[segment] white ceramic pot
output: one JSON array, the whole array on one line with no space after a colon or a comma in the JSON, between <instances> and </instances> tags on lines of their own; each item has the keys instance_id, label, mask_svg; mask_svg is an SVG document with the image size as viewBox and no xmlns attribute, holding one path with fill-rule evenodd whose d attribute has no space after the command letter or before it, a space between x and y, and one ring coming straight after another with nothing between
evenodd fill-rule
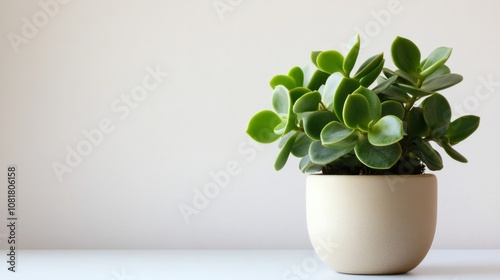
<instances>
[{"instance_id":1,"label":"white ceramic pot","mask_svg":"<svg viewBox=\"0 0 500 280\"><path fill-rule=\"evenodd\" d=\"M308 175L307 182L306 202L307 206L307 223L310 239L315 250L324 263L338 272L352 274L394 274L405 273L413 269L424 259L433 241L436 226L437 206L437 180L433 174L425 175Z\"/></svg>"}]
</instances>

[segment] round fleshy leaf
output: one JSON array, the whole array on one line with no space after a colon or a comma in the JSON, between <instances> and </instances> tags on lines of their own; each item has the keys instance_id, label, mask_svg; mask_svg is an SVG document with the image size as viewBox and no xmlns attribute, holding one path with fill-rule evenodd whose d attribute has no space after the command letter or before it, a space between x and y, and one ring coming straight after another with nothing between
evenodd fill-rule
<instances>
[{"instance_id":1,"label":"round fleshy leaf","mask_svg":"<svg viewBox=\"0 0 500 280\"><path fill-rule=\"evenodd\" d=\"M319 104L321 101L321 95L318 91L314 91L305 94L298 99L295 103L293 107L293 112L298 113L300 113L312 111L317 111L318 109Z\"/></svg>"},{"instance_id":2,"label":"round fleshy leaf","mask_svg":"<svg viewBox=\"0 0 500 280\"><path fill-rule=\"evenodd\" d=\"M307 85L307 89L308 87L311 91L315 90L318 90L327 80L330 76L331 75L320 70L316 70L312 76L311 77Z\"/></svg>"},{"instance_id":3,"label":"round fleshy leaf","mask_svg":"<svg viewBox=\"0 0 500 280\"><path fill-rule=\"evenodd\" d=\"M363 95L367 100L369 104L369 120L375 122L379 120L381 116L381 105L380 100L376 93L373 92L373 91L362 86L361 86L353 93L357 93Z\"/></svg>"},{"instance_id":4,"label":"round fleshy leaf","mask_svg":"<svg viewBox=\"0 0 500 280\"><path fill-rule=\"evenodd\" d=\"M376 55L369 58L361 65L356 73L353 78L358 80L365 76L374 70L379 66L383 59L383 53Z\"/></svg>"},{"instance_id":5,"label":"round fleshy leaf","mask_svg":"<svg viewBox=\"0 0 500 280\"><path fill-rule=\"evenodd\" d=\"M411 99L410 97L406 92L406 91L400 88L395 85L391 85L381 93L383 95L388 97L388 99L390 99L398 101L405 103L409 101Z\"/></svg>"},{"instance_id":6,"label":"round fleshy leaf","mask_svg":"<svg viewBox=\"0 0 500 280\"><path fill-rule=\"evenodd\" d=\"M322 165L314 164L310 159L309 155L305 155L301 160L299 164L299 169L304 173L316 173L322 171Z\"/></svg>"},{"instance_id":7,"label":"round fleshy leaf","mask_svg":"<svg viewBox=\"0 0 500 280\"><path fill-rule=\"evenodd\" d=\"M309 154L310 158L313 163L321 165L327 164L343 156L352 151L352 148L340 149L334 149L328 148L323 146L320 141L315 141L310 145Z\"/></svg>"},{"instance_id":8,"label":"round fleshy leaf","mask_svg":"<svg viewBox=\"0 0 500 280\"><path fill-rule=\"evenodd\" d=\"M435 92L434 94L427 98L423 104L423 112L424 118L426 122L432 130L441 127L450 123L452 113L451 108L448 102L445 97Z\"/></svg>"},{"instance_id":9,"label":"round fleshy leaf","mask_svg":"<svg viewBox=\"0 0 500 280\"><path fill-rule=\"evenodd\" d=\"M329 111L325 110L323 111L319 111L312 113L304 118L304 132L312 139L316 140L320 140L321 130L329 123L337 120L334 114Z\"/></svg>"},{"instance_id":10,"label":"round fleshy leaf","mask_svg":"<svg viewBox=\"0 0 500 280\"><path fill-rule=\"evenodd\" d=\"M293 111L293 106L296 101L297 100L302 96L308 92L309 92L309 89L301 87L298 87L293 89L288 92L289 99L289 103L288 114L286 117L287 122L284 133L285 134L297 128L298 121L298 117L297 116Z\"/></svg>"},{"instance_id":11,"label":"round fleshy leaf","mask_svg":"<svg viewBox=\"0 0 500 280\"><path fill-rule=\"evenodd\" d=\"M465 157L453 148L449 143L442 141L439 143L440 145L450 157L458 161L463 163L467 163L468 161Z\"/></svg>"},{"instance_id":12,"label":"round fleshy leaf","mask_svg":"<svg viewBox=\"0 0 500 280\"><path fill-rule=\"evenodd\" d=\"M385 146L390 145L397 142L403 138L403 125L401 119L392 115L388 115L383 117L371 127L368 133L368 139L371 144L375 146Z\"/></svg>"},{"instance_id":13,"label":"round fleshy leaf","mask_svg":"<svg viewBox=\"0 0 500 280\"><path fill-rule=\"evenodd\" d=\"M386 60L382 60L376 68L364 76L360 78L360 84L365 87L369 87L379 76L383 68L385 61Z\"/></svg>"},{"instance_id":14,"label":"round fleshy leaf","mask_svg":"<svg viewBox=\"0 0 500 280\"><path fill-rule=\"evenodd\" d=\"M333 104L335 94L341 82L344 78L342 74L337 72L329 76L322 90L322 101L324 105L328 108Z\"/></svg>"},{"instance_id":15,"label":"round fleshy leaf","mask_svg":"<svg viewBox=\"0 0 500 280\"><path fill-rule=\"evenodd\" d=\"M451 56L452 50L451 48L444 47L440 47L431 52L431 53L425 61L425 62L422 67L422 71L421 75L425 77L429 76L443 65L444 65L450 56Z\"/></svg>"},{"instance_id":16,"label":"round fleshy leaf","mask_svg":"<svg viewBox=\"0 0 500 280\"><path fill-rule=\"evenodd\" d=\"M312 142L312 138L311 140L306 134L301 132L297 137L293 146L291 153L295 156L300 158L306 156L308 153L309 147Z\"/></svg>"},{"instance_id":17,"label":"round fleshy leaf","mask_svg":"<svg viewBox=\"0 0 500 280\"><path fill-rule=\"evenodd\" d=\"M253 116L249 123L247 130L247 134L256 141L262 143L271 143L277 140L281 136L274 133L274 128L281 122L281 118L274 112L269 110L265 110L260 112Z\"/></svg>"},{"instance_id":18,"label":"round fleshy leaf","mask_svg":"<svg viewBox=\"0 0 500 280\"><path fill-rule=\"evenodd\" d=\"M418 136L423 137L427 137L430 133L430 128L427 124L424 118L423 113L423 109L419 107L414 107L410 110L407 125L407 132L410 137Z\"/></svg>"},{"instance_id":19,"label":"round fleshy leaf","mask_svg":"<svg viewBox=\"0 0 500 280\"><path fill-rule=\"evenodd\" d=\"M318 66L317 63L317 58L322 51L312 51L311 54L311 60L316 67Z\"/></svg>"},{"instance_id":20,"label":"round fleshy leaf","mask_svg":"<svg viewBox=\"0 0 500 280\"><path fill-rule=\"evenodd\" d=\"M352 38L348 44L350 48L345 57L343 64L343 69L348 77L350 73L355 65L359 53L360 47L360 38L359 34Z\"/></svg>"},{"instance_id":21,"label":"round fleshy leaf","mask_svg":"<svg viewBox=\"0 0 500 280\"><path fill-rule=\"evenodd\" d=\"M394 64L400 69L406 72L411 74L420 72L419 71L421 55L420 51L414 43L408 39L398 36L393 42L391 48L391 52Z\"/></svg>"},{"instance_id":22,"label":"round fleshy leaf","mask_svg":"<svg viewBox=\"0 0 500 280\"><path fill-rule=\"evenodd\" d=\"M354 79L344 77L340 82L334 94L333 104L327 108L330 110L333 110L338 118L343 121L343 111L346 100L348 95L353 93L357 89L359 88L359 82Z\"/></svg>"},{"instance_id":23,"label":"round fleshy leaf","mask_svg":"<svg viewBox=\"0 0 500 280\"><path fill-rule=\"evenodd\" d=\"M285 117L282 121L282 122L277 125L274 129L275 130L273 130L275 134L279 135L283 135L284 132L288 121L287 122L287 117Z\"/></svg>"},{"instance_id":24,"label":"round fleshy leaf","mask_svg":"<svg viewBox=\"0 0 500 280\"><path fill-rule=\"evenodd\" d=\"M399 84L396 86L408 93L414 96L418 97L422 97L427 96L432 94L434 93L420 88L419 88L409 85L399 83Z\"/></svg>"},{"instance_id":25,"label":"round fleshy leaf","mask_svg":"<svg viewBox=\"0 0 500 280\"><path fill-rule=\"evenodd\" d=\"M422 89L428 91L433 92L448 88L456 84L460 83L463 79L461 75L452 73L454 74L448 74L440 76L430 79L426 79L422 85Z\"/></svg>"},{"instance_id":26,"label":"round fleshy leaf","mask_svg":"<svg viewBox=\"0 0 500 280\"><path fill-rule=\"evenodd\" d=\"M404 118L405 112L404 105L403 107L402 103L394 100L388 100L386 101L381 103L382 115L382 116L386 116L391 115L395 116L402 120Z\"/></svg>"},{"instance_id":27,"label":"round fleshy leaf","mask_svg":"<svg viewBox=\"0 0 500 280\"><path fill-rule=\"evenodd\" d=\"M280 116L284 116L288 115L289 109L289 93L287 88L281 85L279 85L274 88L272 98L272 104L274 109Z\"/></svg>"},{"instance_id":28,"label":"round fleshy leaf","mask_svg":"<svg viewBox=\"0 0 500 280\"><path fill-rule=\"evenodd\" d=\"M295 81L292 77L285 75L277 75L271 79L270 84L273 89L277 87L279 85L281 85L285 87L290 90L291 89L295 88L297 86Z\"/></svg>"},{"instance_id":29,"label":"round fleshy leaf","mask_svg":"<svg viewBox=\"0 0 500 280\"><path fill-rule=\"evenodd\" d=\"M297 66L295 67L294 67L289 71L288 76L292 77L295 81L295 85L298 86L303 86L304 80L304 74L301 68Z\"/></svg>"},{"instance_id":30,"label":"round fleshy leaf","mask_svg":"<svg viewBox=\"0 0 500 280\"><path fill-rule=\"evenodd\" d=\"M368 125L371 120L370 117L370 109L368 101L363 95L358 93L355 93L348 96L346 100L344 108L343 113L344 124L348 127L352 129L360 129L364 131L368 131Z\"/></svg>"},{"instance_id":31,"label":"round fleshy leaf","mask_svg":"<svg viewBox=\"0 0 500 280\"><path fill-rule=\"evenodd\" d=\"M438 69L428 76L427 75L426 80L429 79L429 80L433 78L448 74L452 73L451 72L451 70L445 65L441 65Z\"/></svg>"},{"instance_id":32,"label":"round fleshy leaf","mask_svg":"<svg viewBox=\"0 0 500 280\"><path fill-rule=\"evenodd\" d=\"M400 84L415 85L416 85L417 81L418 81L416 78L409 74L405 72L398 69L399 70L393 71L389 69L385 68L382 71L384 75L388 78L390 78L396 76L397 78L396 82Z\"/></svg>"},{"instance_id":33,"label":"round fleshy leaf","mask_svg":"<svg viewBox=\"0 0 500 280\"><path fill-rule=\"evenodd\" d=\"M277 171L282 169L286 163L293 147L293 145L297 136L297 133L294 133L288 140L282 148L275 162L274 166Z\"/></svg>"},{"instance_id":34,"label":"round fleshy leaf","mask_svg":"<svg viewBox=\"0 0 500 280\"><path fill-rule=\"evenodd\" d=\"M354 147L358 138L358 134L356 130L351 129L336 121L333 121L324 127L321 133L321 141L323 146L336 149L341 149L345 148Z\"/></svg>"},{"instance_id":35,"label":"round fleshy leaf","mask_svg":"<svg viewBox=\"0 0 500 280\"><path fill-rule=\"evenodd\" d=\"M446 134L450 144L453 145L457 144L465 139L475 132L478 127L480 122L480 118L476 116L472 115L467 115L459 118L453 121L450 125Z\"/></svg>"},{"instance_id":36,"label":"round fleshy leaf","mask_svg":"<svg viewBox=\"0 0 500 280\"><path fill-rule=\"evenodd\" d=\"M331 74L337 72L342 72L343 74L343 67L344 57L338 51L332 50L328 50L330 51L324 51L322 52L318 55L316 60L318 68L327 73Z\"/></svg>"},{"instance_id":37,"label":"round fleshy leaf","mask_svg":"<svg viewBox=\"0 0 500 280\"><path fill-rule=\"evenodd\" d=\"M417 137L413 139L415 145L409 147L410 151L422 160L429 169L434 171L436 170L440 170L443 168L443 164L442 159L439 153L432 147L428 141L424 141L421 137Z\"/></svg>"},{"instance_id":38,"label":"round fleshy leaf","mask_svg":"<svg viewBox=\"0 0 500 280\"><path fill-rule=\"evenodd\" d=\"M402 151L401 147L399 143L395 143L387 146L375 146L370 143L365 135L361 135L354 149L357 157L362 163L371 168L378 169L388 169L394 165L399 159L401 155Z\"/></svg>"},{"instance_id":39,"label":"round fleshy leaf","mask_svg":"<svg viewBox=\"0 0 500 280\"><path fill-rule=\"evenodd\" d=\"M378 82L377 86L374 89L373 87L373 91L377 94L383 92L387 89L396 81L397 77L398 76L393 76L389 78L383 78L381 75L380 80L377 80Z\"/></svg>"},{"instance_id":40,"label":"round fleshy leaf","mask_svg":"<svg viewBox=\"0 0 500 280\"><path fill-rule=\"evenodd\" d=\"M411 85L416 85L419 79L406 72L399 69L398 69L394 72L397 74L398 78L398 82L401 83Z\"/></svg>"}]
</instances>

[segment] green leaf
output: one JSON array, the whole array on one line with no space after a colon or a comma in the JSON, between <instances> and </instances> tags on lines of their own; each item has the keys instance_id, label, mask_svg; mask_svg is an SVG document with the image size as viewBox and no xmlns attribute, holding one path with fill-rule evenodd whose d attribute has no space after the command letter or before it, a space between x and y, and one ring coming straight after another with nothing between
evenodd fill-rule
<instances>
[{"instance_id":1,"label":"green leaf","mask_svg":"<svg viewBox=\"0 0 500 280\"><path fill-rule=\"evenodd\" d=\"M360 84L365 87L369 87L379 76L383 68L385 61L386 60L382 60L382 62L372 71L360 79Z\"/></svg>"},{"instance_id":2,"label":"green leaf","mask_svg":"<svg viewBox=\"0 0 500 280\"><path fill-rule=\"evenodd\" d=\"M407 132L410 137L416 137L414 136L424 137L428 136L430 133L430 128L427 124L424 118L423 111L423 109L419 107L414 107L410 110L407 125Z\"/></svg>"},{"instance_id":3,"label":"green leaf","mask_svg":"<svg viewBox=\"0 0 500 280\"><path fill-rule=\"evenodd\" d=\"M449 74L438 76L434 78L430 79L426 79L422 85L422 89L424 90L433 92L448 88L456 84L460 83L463 79L461 75L452 73L454 74Z\"/></svg>"},{"instance_id":4,"label":"green leaf","mask_svg":"<svg viewBox=\"0 0 500 280\"><path fill-rule=\"evenodd\" d=\"M305 155L301 160L299 164L299 169L304 173L316 173L322 171L322 165L314 164L310 159L309 155Z\"/></svg>"},{"instance_id":5,"label":"green leaf","mask_svg":"<svg viewBox=\"0 0 500 280\"><path fill-rule=\"evenodd\" d=\"M397 78L397 76L393 76L387 79L382 77L379 77L380 79L377 86L372 90L377 94L382 92L389 88L396 80Z\"/></svg>"},{"instance_id":6,"label":"green leaf","mask_svg":"<svg viewBox=\"0 0 500 280\"><path fill-rule=\"evenodd\" d=\"M449 143L442 141L439 142L440 145L450 157L458 161L463 163L467 163L468 162L466 158L452 147Z\"/></svg>"},{"instance_id":7,"label":"green leaf","mask_svg":"<svg viewBox=\"0 0 500 280\"><path fill-rule=\"evenodd\" d=\"M412 74L419 72L420 62L421 56L420 51L414 43L408 39L398 36L393 42L391 48L391 52L394 64L400 69L405 72Z\"/></svg>"},{"instance_id":8,"label":"green leaf","mask_svg":"<svg viewBox=\"0 0 500 280\"><path fill-rule=\"evenodd\" d=\"M339 72L343 73L343 67L344 57L338 51L332 50L328 50L330 51L324 51L322 52L318 55L316 60L318 68L327 73L332 74L332 73Z\"/></svg>"},{"instance_id":9,"label":"green leaf","mask_svg":"<svg viewBox=\"0 0 500 280\"><path fill-rule=\"evenodd\" d=\"M272 98L272 104L274 109L280 116L284 116L288 115L289 107L289 94L288 89L281 85L279 85L274 88Z\"/></svg>"},{"instance_id":10,"label":"green leaf","mask_svg":"<svg viewBox=\"0 0 500 280\"><path fill-rule=\"evenodd\" d=\"M309 81L308 85L307 86L311 91L316 90L318 90L321 86L321 85L325 84L325 83L330 76L331 75L320 70L316 70Z\"/></svg>"},{"instance_id":11,"label":"green leaf","mask_svg":"<svg viewBox=\"0 0 500 280\"><path fill-rule=\"evenodd\" d=\"M377 68L383 60L383 53L380 54L376 55L375 55L369 58L361 65L356 73L353 78L358 80L365 76Z\"/></svg>"},{"instance_id":12,"label":"green leaf","mask_svg":"<svg viewBox=\"0 0 500 280\"><path fill-rule=\"evenodd\" d=\"M284 134L288 122L288 118L286 117L284 117L281 123L278 124L273 130L275 134L279 135L283 135L283 132Z\"/></svg>"},{"instance_id":13,"label":"green leaf","mask_svg":"<svg viewBox=\"0 0 500 280\"><path fill-rule=\"evenodd\" d=\"M370 117L370 108L369 103L366 97L361 94L357 93L353 93L347 97L344 108L343 113L343 119L346 126L352 129L360 129L364 131L368 131L368 125L371 120Z\"/></svg>"},{"instance_id":14,"label":"green leaf","mask_svg":"<svg viewBox=\"0 0 500 280\"><path fill-rule=\"evenodd\" d=\"M317 63L317 59L318 55L323 51L312 51L311 54L311 60L316 67L318 67Z\"/></svg>"},{"instance_id":15,"label":"green leaf","mask_svg":"<svg viewBox=\"0 0 500 280\"><path fill-rule=\"evenodd\" d=\"M353 68L357 59L359 53L360 47L360 39L359 34L350 40L349 44L351 47L346 56L343 63L343 69L346 74L348 77Z\"/></svg>"},{"instance_id":16,"label":"green leaf","mask_svg":"<svg viewBox=\"0 0 500 280\"><path fill-rule=\"evenodd\" d=\"M281 136L274 133L274 128L281 122L281 118L275 113L269 110L265 110L260 112L253 116L249 123L247 130L247 134L256 141L262 143L271 143L277 140Z\"/></svg>"},{"instance_id":17,"label":"green leaf","mask_svg":"<svg viewBox=\"0 0 500 280\"><path fill-rule=\"evenodd\" d=\"M313 91L305 94L298 99L295 103L293 107L293 112L298 113L313 111L317 111L318 109L319 104L321 100L321 96L319 92L317 91Z\"/></svg>"},{"instance_id":18,"label":"green leaf","mask_svg":"<svg viewBox=\"0 0 500 280\"><path fill-rule=\"evenodd\" d=\"M337 72L331 75L330 76L326 81L325 85L322 92L322 101L324 105L328 108L333 104L335 94L341 82L344 78L342 74Z\"/></svg>"},{"instance_id":19,"label":"green leaf","mask_svg":"<svg viewBox=\"0 0 500 280\"><path fill-rule=\"evenodd\" d=\"M397 81L395 82L410 85L416 85L418 79L407 73L398 69L399 70L393 71L389 69L385 68L382 71L384 75L388 78L395 76L397 77Z\"/></svg>"},{"instance_id":20,"label":"green leaf","mask_svg":"<svg viewBox=\"0 0 500 280\"><path fill-rule=\"evenodd\" d=\"M381 115L383 116L392 115L397 117L402 120L403 119L405 114L405 110L401 102L400 102L393 100L388 100L386 101L381 103L382 114Z\"/></svg>"},{"instance_id":21,"label":"green leaf","mask_svg":"<svg viewBox=\"0 0 500 280\"><path fill-rule=\"evenodd\" d=\"M444 75L452 73L451 72L451 70L445 65L443 65L438 68L438 69L428 76L427 75L426 80L430 80L430 79Z\"/></svg>"},{"instance_id":22,"label":"green leaf","mask_svg":"<svg viewBox=\"0 0 500 280\"><path fill-rule=\"evenodd\" d=\"M293 155L300 158L306 156L308 153L309 147L312 142L312 138L311 140L305 133L302 132L298 134L297 139L296 139L291 152Z\"/></svg>"},{"instance_id":23,"label":"green leaf","mask_svg":"<svg viewBox=\"0 0 500 280\"><path fill-rule=\"evenodd\" d=\"M290 137L281 150L275 162L274 167L277 171L282 169L286 163L288 159L290 153L293 147L293 145L297 136L297 132Z\"/></svg>"},{"instance_id":24,"label":"green leaf","mask_svg":"<svg viewBox=\"0 0 500 280\"><path fill-rule=\"evenodd\" d=\"M297 87L289 91L291 105L293 106L294 103L302 96L311 91L310 89L303 87Z\"/></svg>"},{"instance_id":25,"label":"green leaf","mask_svg":"<svg viewBox=\"0 0 500 280\"><path fill-rule=\"evenodd\" d=\"M474 133L479 126L480 122L480 118L476 116L472 115L467 115L459 118L451 122L446 135L449 140L449 144L453 145L457 144L462 141L468 137L473 133Z\"/></svg>"},{"instance_id":26,"label":"green leaf","mask_svg":"<svg viewBox=\"0 0 500 280\"><path fill-rule=\"evenodd\" d=\"M385 146L390 145L397 142L403 138L403 125L402 120L392 115L388 115L383 117L371 127L368 133L368 139L371 144L375 146Z\"/></svg>"},{"instance_id":27,"label":"green leaf","mask_svg":"<svg viewBox=\"0 0 500 280\"><path fill-rule=\"evenodd\" d=\"M452 113L451 108L448 102L445 97L437 93L435 93L428 97L423 104L423 112L424 118L426 122L432 130L439 128L450 123Z\"/></svg>"},{"instance_id":28,"label":"green leaf","mask_svg":"<svg viewBox=\"0 0 500 280\"><path fill-rule=\"evenodd\" d=\"M310 91L309 89L301 87L297 87L289 91L289 103L287 122L284 133L285 134L297 128L298 119L296 114L293 111L293 107L295 103L300 97L304 95Z\"/></svg>"},{"instance_id":29,"label":"green leaf","mask_svg":"<svg viewBox=\"0 0 500 280\"><path fill-rule=\"evenodd\" d=\"M282 85L288 89L290 89L289 90L294 88L297 86L295 81L293 78L286 75L277 75L271 79L270 84L273 89L277 87L278 85Z\"/></svg>"},{"instance_id":30,"label":"green leaf","mask_svg":"<svg viewBox=\"0 0 500 280\"><path fill-rule=\"evenodd\" d=\"M403 79L402 82L402 83L412 85L416 85L418 81L418 78L413 76L410 74L403 71L399 69L394 72L398 75L398 77Z\"/></svg>"},{"instance_id":31,"label":"green leaf","mask_svg":"<svg viewBox=\"0 0 500 280\"><path fill-rule=\"evenodd\" d=\"M366 88L362 86L359 87L359 88L354 91L354 93L358 93L362 95L367 99L369 106L369 120L375 122L379 120L381 116L381 105L379 97L373 91Z\"/></svg>"},{"instance_id":32,"label":"green leaf","mask_svg":"<svg viewBox=\"0 0 500 280\"><path fill-rule=\"evenodd\" d=\"M428 141L424 141L421 137L414 138L414 145L409 147L410 151L420 158L426 165L429 169L434 171L436 170L440 170L443 168L443 164L442 159L439 153L430 145Z\"/></svg>"},{"instance_id":33,"label":"green leaf","mask_svg":"<svg viewBox=\"0 0 500 280\"><path fill-rule=\"evenodd\" d=\"M295 85L298 86L303 86L304 76L304 74L301 68L297 66L295 66L289 71L288 76L292 77L295 81Z\"/></svg>"},{"instance_id":34,"label":"green leaf","mask_svg":"<svg viewBox=\"0 0 500 280\"><path fill-rule=\"evenodd\" d=\"M322 165L327 164L339 158L352 151L352 148L340 149L334 149L328 148L323 146L320 141L314 141L310 146L309 150L309 154L310 158L313 163Z\"/></svg>"},{"instance_id":35,"label":"green leaf","mask_svg":"<svg viewBox=\"0 0 500 280\"><path fill-rule=\"evenodd\" d=\"M397 88L398 87L402 89L406 92L414 96L418 97L422 97L427 96L433 94L433 92L427 91L410 85L402 84L397 84Z\"/></svg>"},{"instance_id":36,"label":"green leaf","mask_svg":"<svg viewBox=\"0 0 500 280\"><path fill-rule=\"evenodd\" d=\"M401 147L399 143L395 143L390 145L384 146L375 146L370 143L365 135L361 135L354 149L357 157L362 163L371 168L378 169L388 169L394 165L399 159L401 155L402 151Z\"/></svg>"},{"instance_id":37,"label":"green leaf","mask_svg":"<svg viewBox=\"0 0 500 280\"><path fill-rule=\"evenodd\" d=\"M338 120L332 112L325 110L322 111L319 111L312 113L304 118L304 131L311 139L316 140L320 140L321 130L329 123Z\"/></svg>"},{"instance_id":38,"label":"green leaf","mask_svg":"<svg viewBox=\"0 0 500 280\"><path fill-rule=\"evenodd\" d=\"M321 132L321 141L323 146L335 149L353 148L357 141L358 137L358 131L351 129L336 121L333 121L326 125Z\"/></svg>"},{"instance_id":39,"label":"green leaf","mask_svg":"<svg viewBox=\"0 0 500 280\"><path fill-rule=\"evenodd\" d=\"M280 141L278 142L278 146L280 149L284 146L291 136L297 133L297 131L291 131L286 134L282 135Z\"/></svg>"},{"instance_id":40,"label":"green leaf","mask_svg":"<svg viewBox=\"0 0 500 280\"><path fill-rule=\"evenodd\" d=\"M405 103L409 101L411 99L409 95L402 89L394 85L391 85L381 93L382 95L386 96L390 99L398 101Z\"/></svg>"},{"instance_id":41,"label":"green leaf","mask_svg":"<svg viewBox=\"0 0 500 280\"><path fill-rule=\"evenodd\" d=\"M346 101L348 95L352 93L359 88L359 82L354 79L344 77L340 82L334 94L332 106L328 106L328 110L329 109L334 111L339 120L343 120L343 113L344 105Z\"/></svg>"},{"instance_id":42,"label":"green leaf","mask_svg":"<svg viewBox=\"0 0 500 280\"><path fill-rule=\"evenodd\" d=\"M431 53L426 60L423 66L422 65L423 72L422 70L421 74L424 78L430 75L435 71L445 64L449 57L451 56L452 50L451 48L444 47L440 47L431 52Z\"/></svg>"}]
</instances>

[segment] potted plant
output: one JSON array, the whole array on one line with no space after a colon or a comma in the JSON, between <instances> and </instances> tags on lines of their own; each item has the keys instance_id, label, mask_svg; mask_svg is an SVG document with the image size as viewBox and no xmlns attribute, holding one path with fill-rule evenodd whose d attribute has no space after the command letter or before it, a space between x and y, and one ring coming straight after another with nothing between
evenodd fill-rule
<instances>
[{"instance_id":1,"label":"potted plant","mask_svg":"<svg viewBox=\"0 0 500 280\"><path fill-rule=\"evenodd\" d=\"M453 147L472 134L479 127L479 117L470 115L460 117L453 121L451 109L447 99L439 92L462 81L462 76L451 72L446 63L452 52L451 48L439 47L422 60L419 48L407 38L396 37L391 46L391 54L396 70L385 69L383 53L375 55L365 61L353 72L360 48L359 35L350 40L349 49L345 55L333 50L311 52L312 64L304 68L294 67L285 75L277 75L271 79L273 110L261 111L251 118L246 132L259 143L270 143L280 139L279 145L281 149L274 165L276 170L282 169L290 154L301 159L299 166L301 171L308 174L306 195L308 232L315 251L326 264L341 273L364 274L392 274L409 272L421 262L431 246L435 231L437 207L437 180L434 174L423 174L426 168L433 171L443 169L443 160L436 149L438 145L452 158L460 162L467 162L466 158Z\"/></svg>"}]
</instances>

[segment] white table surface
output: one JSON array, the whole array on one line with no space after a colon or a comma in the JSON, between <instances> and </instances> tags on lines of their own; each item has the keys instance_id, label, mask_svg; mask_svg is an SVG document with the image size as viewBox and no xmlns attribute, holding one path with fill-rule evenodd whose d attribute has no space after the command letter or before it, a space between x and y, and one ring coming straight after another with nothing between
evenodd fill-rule
<instances>
[{"instance_id":1,"label":"white table surface","mask_svg":"<svg viewBox=\"0 0 500 280\"><path fill-rule=\"evenodd\" d=\"M229 279L233 280L248 279L256 280L271 279L281 280L328 279L434 279L446 280L481 279L500 279L500 250L431 250L424 261L415 269L408 274L388 276L366 276L338 274L317 260L313 251L307 250L267 250L201 251L179 251L157 250L150 251L134 250L79 251L69 250L58 251L36 250L22 250L17 252L17 272L13 273L7 270L7 262L1 261L0 280L20 279L39 280L46 279L122 280L187 279ZM1 251L2 260L6 260L7 251Z\"/></svg>"}]
</instances>

